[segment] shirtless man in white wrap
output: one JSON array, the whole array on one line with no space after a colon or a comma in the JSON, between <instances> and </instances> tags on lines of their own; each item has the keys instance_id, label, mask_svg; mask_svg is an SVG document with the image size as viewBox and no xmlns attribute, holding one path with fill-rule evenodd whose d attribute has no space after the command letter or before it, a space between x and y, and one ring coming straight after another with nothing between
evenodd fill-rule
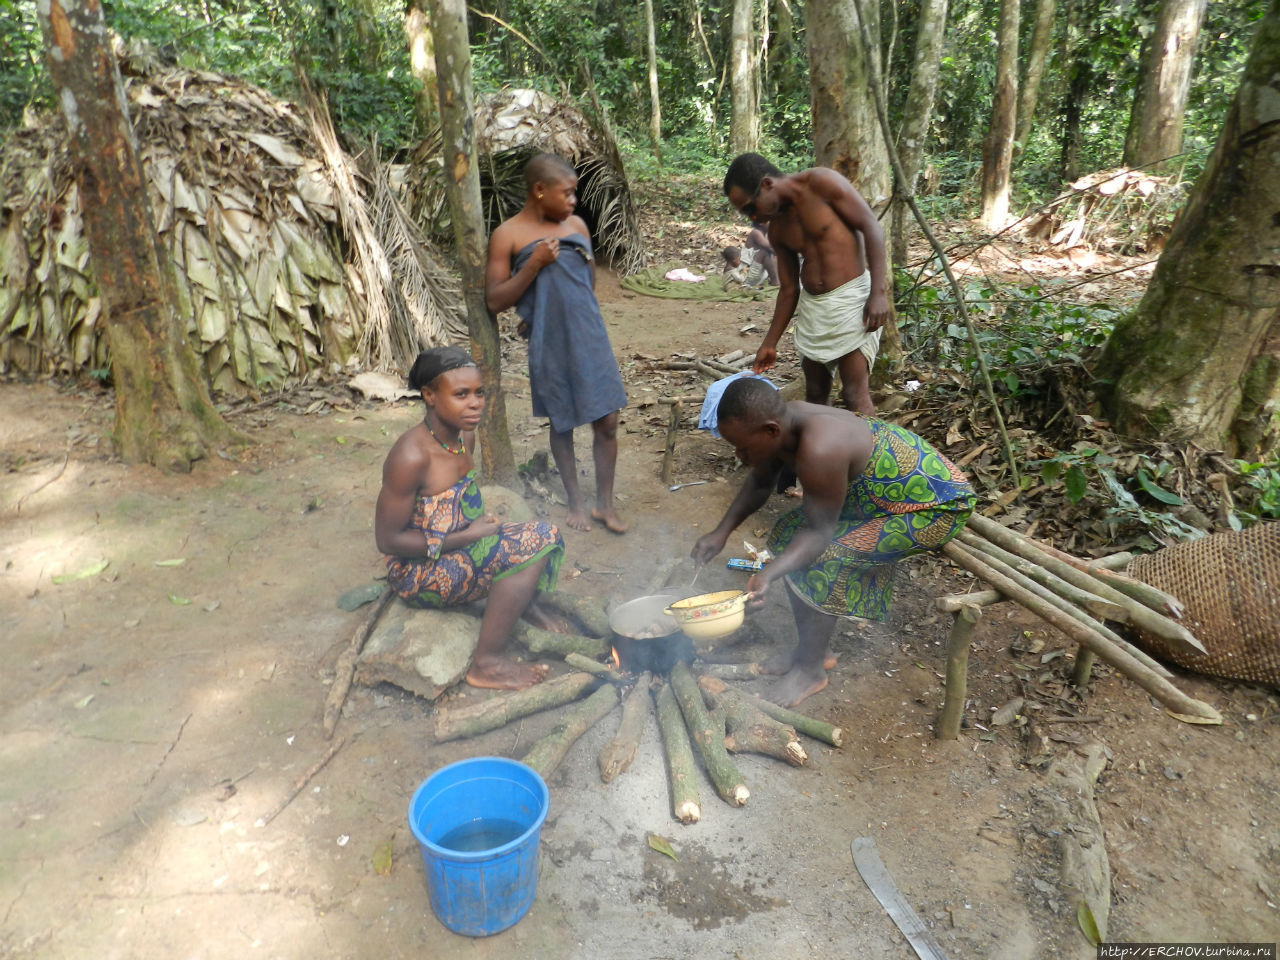
<instances>
[{"instance_id":1,"label":"shirtless man in white wrap","mask_svg":"<svg viewBox=\"0 0 1280 960\"><path fill-rule=\"evenodd\" d=\"M885 245L881 227L870 207L848 180L833 169L820 167L786 176L759 154L743 153L732 162L724 180L724 192L731 204L751 219L768 222L768 238L777 255L779 289L771 325L755 357L753 372L760 373L775 365L777 344L794 316L794 342L802 360L808 403L827 404L835 370L840 372L842 397L849 410L868 416L875 414L869 390L869 374L877 354L882 327L888 316Z\"/></svg>"}]
</instances>

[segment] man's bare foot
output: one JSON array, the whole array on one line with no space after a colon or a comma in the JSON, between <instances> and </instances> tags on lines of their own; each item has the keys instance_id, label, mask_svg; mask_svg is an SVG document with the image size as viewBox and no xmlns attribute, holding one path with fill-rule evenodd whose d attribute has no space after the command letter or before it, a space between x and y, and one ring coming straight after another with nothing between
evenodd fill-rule
<instances>
[{"instance_id":1,"label":"man's bare foot","mask_svg":"<svg viewBox=\"0 0 1280 960\"><path fill-rule=\"evenodd\" d=\"M791 671L794 666L793 653L781 653L760 663L761 674L773 676L781 676ZM823 664L823 670L831 670L837 665L838 654L828 652L824 655Z\"/></svg>"},{"instance_id":2,"label":"man's bare foot","mask_svg":"<svg viewBox=\"0 0 1280 960\"><path fill-rule=\"evenodd\" d=\"M560 634L567 634L573 632L565 619L541 607L535 600L527 607L522 616L525 621L538 628Z\"/></svg>"},{"instance_id":3,"label":"man's bare foot","mask_svg":"<svg viewBox=\"0 0 1280 960\"><path fill-rule=\"evenodd\" d=\"M525 664L499 658L474 661L465 678L467 683L472 686L485 689L502 689L515 690L524 689L544 680L549 669L547 664Z\"/></svg>"},{"instance_id":4,"label":"man's bare foot","mask_svg":"<svg viewBox=\"0 0 1280 960\"><path fill-rule=\"evenodd\" d=\"M626 533L629 528L629 523L622 520L612 508L604 510L597 508L592 510L591 517L596 520L603 522L610 531L616 534L621 534Z\"/></svg>"},{"instance_id":5,"label":"man's bare foot","mask_svg":"<svg viewBox=\"0 0 1280 960\"><path fill-rule=\"evenodd\" d=\"M584 508L577 508L575 509L570 509L565 521L568 526L574 529L586 532L592 530L592 525L589 517Z\"/></svg>"},{"instance_id":6,"label":"man's bare foot","mask_svg":"<svg viewBox=\"0 0 1280 960\"><path fill-rule=\"evenodd\" d=\"M828 677L823 669L812 670L794 667L785 676L774 685L769 694L769 699L782 706L794 707L810 696L824 689L828 684Z\"/></svg>"}]
</instances>

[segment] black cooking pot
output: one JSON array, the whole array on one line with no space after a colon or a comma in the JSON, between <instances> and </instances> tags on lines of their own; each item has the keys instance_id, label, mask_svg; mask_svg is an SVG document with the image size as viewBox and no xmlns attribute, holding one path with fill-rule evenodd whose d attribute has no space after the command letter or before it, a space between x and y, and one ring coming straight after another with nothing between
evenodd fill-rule
<instances>
[{"instance_id":1,"label":"black cooking pot","mask_svg":"<svg viewBox=\"0 0 1280 960\"><path fill-rule=\"evenodd\" d=\"M678 630L677 620L665 610L674 602L684 598L683 593L669 592L634 599L621 604L612 610L609 615L611 629L620 636L630 639L653 639L670 636Z\"/></svg>"}]
</instances>

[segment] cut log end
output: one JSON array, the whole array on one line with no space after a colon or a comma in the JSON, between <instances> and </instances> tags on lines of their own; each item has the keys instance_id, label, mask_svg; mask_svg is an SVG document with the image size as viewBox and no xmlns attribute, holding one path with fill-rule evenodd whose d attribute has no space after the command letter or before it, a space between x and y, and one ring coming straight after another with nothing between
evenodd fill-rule
<instances>
[{"instance_id":1,"label":"cut log end","mask_svg":"<svg viewBox=\"0 0 1280 960\"><path fill-rule=\"evenodd\" d=\"M680 822L686 824L696 823L700 821L701 813L700 804L692 801L686 801L676 804L673 811L676 818Z\"/></svg>"},{"instance_id":2,"label":"cut log end","mask_svg":"<svg viewBox=\"0 0 1280 960\"><path fill-rule=\"evenodd\" d=\"M1196 700L1192 702L1197 705L1197 713L1178 712L1166 707L1166 712L1170 716L1185 723L1201 725L1222 725L1224 721L1221 714L1213 707L1201 701Z\"/></svg>"},{"instance_id":3,"label":"cut log end","mask_svg":"<svg viewBox=\"0 0 1280 960\"><path fill-rule=\"evenodd\" d=\"M750 796L749 789L743 784L738 784L732 788L729 799L732 804L739 807L745 805Z\"/></svg>"},{"instance_id":4,"label":"cut log end","mask_svg":"<svg viewBox=\"0 0 1280 960\"><path fill-rule=\"evenodd\" d=\"M619 775L628 769L635 755L636 749L634 744L624 747L611 744L606 748L611 751L606 755L603 751L599 758L599 763L602 782L609 783Z\"/></svg>"}]
</instances>

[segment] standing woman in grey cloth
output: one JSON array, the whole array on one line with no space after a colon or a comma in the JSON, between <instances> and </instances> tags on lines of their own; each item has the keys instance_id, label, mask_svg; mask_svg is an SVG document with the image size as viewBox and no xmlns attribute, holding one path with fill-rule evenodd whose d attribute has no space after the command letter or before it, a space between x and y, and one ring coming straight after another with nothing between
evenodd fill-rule
<instances>
[{"instance_id":1,"label":"standing woman in grey cloth","mask_svg":"<svg viewBox=\"0 0 1280 960\"><path fill-rule=\"evenodd\" d=\"M619 535L629 529L614 507L618 412L626 403L625 391L594 292L594 259L586 223L575 214L578 177L572 166L559 156L545 153L532 157L524 169L528 193L523 210L497 227L490 239L486 278L486 303L496 313L515 305L521 318L521 332L527 335L533 415L550 419L550 447L567 494L569 527L587 531L595 519ZM595 507L587 512L579 484L573 441L573 428L586 423L592 424L596 488Z\"/></svg>"}]
</instances>

